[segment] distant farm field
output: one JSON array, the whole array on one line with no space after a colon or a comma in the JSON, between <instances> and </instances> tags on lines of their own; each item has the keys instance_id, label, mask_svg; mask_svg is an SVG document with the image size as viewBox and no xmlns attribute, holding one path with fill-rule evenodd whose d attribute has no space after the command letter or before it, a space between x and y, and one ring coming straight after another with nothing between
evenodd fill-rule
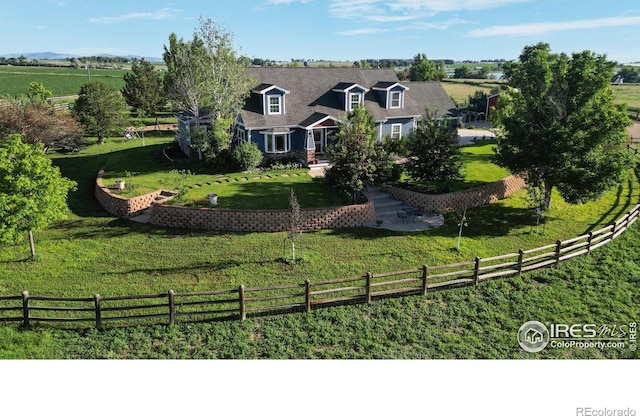
<instances>
[{"instance_id":1,"label":"distant farm field","mask_svg":"<svg viewBox=\"0 0 640 416\"><path fill-rule=\"evenodd\" d=\"M468 97L472 95L478 90L489 94L492 89L499 88L506 85L505 81L472 79L450 79L442 81L442 85L447 94L452 98L459 108L464 108L468 101ZM640 111L640 84L612 84L611 86L615 95L615 102L619 104L626 103L631 116L636 116Z\"/></svg>"},{"instance_id":2,"label":"distant farm field","mask_svg":"<svg viewBox=\"0 0 640 416\"><path fill-rule=\"evenodd\" d=\"M492 89L500 88L507 84L503 81L479 79L446 79L441 84L446 92L454 101L459 107L465 107L468 101L468 97L472 95L477 91L482 91L488 94L492 91Z\"/></svg>"},{"instance_id":3,"label":"distant farm field","mask_svg":"<svg viewBox=\"0 0 640 416\"><path fill-rule=\"evenodd\" d=\"M612 87L615 94L617 104L618 103L626 103L628 110L632 113L640 113L640 84L613 84Z\"/></svg>"},{"instance_id":4,"label":"distant farm field","mask_svg":"<svg viewBox=\"0 0 640 416\"><path fill-rule=\"evenodd\" d=\"M90 69L90 74L84 69L65 68L39 67L0 66L0 97L13 97L21 94L25 94L28 90L30 82L40 82L49 90L53 92L54 97L74 95L78 94L81 86L88 82L90 76L92 80L101 80L119 89L124 87L125 83L123 77L127 70Z\"/></svg>"}]
</instances>

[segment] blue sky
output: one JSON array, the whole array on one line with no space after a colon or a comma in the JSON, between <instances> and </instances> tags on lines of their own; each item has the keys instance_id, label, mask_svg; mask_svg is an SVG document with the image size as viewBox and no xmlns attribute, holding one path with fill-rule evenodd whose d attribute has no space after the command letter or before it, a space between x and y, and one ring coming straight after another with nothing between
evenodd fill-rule
<instances>
[{"instance_id":1,"label":"blue sky","mask_svg":"<svg viewBox=\"0 0 640 416\"><path fill-rule=\"evenodd\" d=\"M310 0L182 0L178 1L150 0L0 0L0 55L14 53L53 52L83 55L109 54L160 57L171 32L190 40L200 17L211 18L234 35L234 44L239 53L252 57L280 60L303 59L357 60L368 58L411 58L420 52L433 59L477 60L499 58L516 59L524 46L543 41L550 44L554 52L573 52L588 49L621 63L640 61L640 3L636 0Z\"/></svg>"}]
</instances>

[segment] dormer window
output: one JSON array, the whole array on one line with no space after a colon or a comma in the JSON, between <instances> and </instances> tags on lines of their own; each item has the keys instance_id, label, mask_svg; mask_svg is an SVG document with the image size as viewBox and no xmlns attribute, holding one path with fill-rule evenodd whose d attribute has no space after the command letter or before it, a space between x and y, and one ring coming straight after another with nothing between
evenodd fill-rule
<instances>
[{"instance_id":1,"label":"dormer window","mask_svg":"<svg viewBox=\"0 0 640 416\"><path fill-rule=\"evenodd\" d=\"M264 115L272 115L285 114L286 112L285 108L286 104L285 96L290 93L289 91L276 85L270 84L261 84L250 91L261 96L260 100L262 101L262 110Z\"/></svg>"},{"instance_id":2,"label":"dormer window","mask_svg":"<svg viewBox=\"0 0 640 416\"><path fill-rule=\"evenodd\" d=\"M362 94L360 93L351 93L350 96L350 111L352 111L357 107L362 106Z\"/></svg>"},{"instance_id":3,"label":"dormer window","mask_svg":"<svg viewBox=\"0 0 640 416\"><path fill-rule=\"evenodd\" d=\"M386 109L397 109L404 108L404 94L409 88L397 82L378 82L373 88L373 90L378 92L378 96L383 102Z\"/></svg>"},{"instance_id":4,"label":"dormer window","mask_svg":"<svg viewBox=\"0 0 640 416\"><path fill-rule=\"evenodd\" d=\"M268 114L282 114L282 97L278 95L272 95L268 96Z\"/></svg>"},{"instance_id":5,"label":"dormer window","mask_svg":"<svg viewBox=\"0 0 640 416\"><path fill-rule=\"evenodd\" d=\"M369 92L369 89L355 83L342 82L335 86L332 90L333 91L341 94L339 99L343 100L344 106L344 111L353 111L356 107L364 105L364 98L365 94Z\"/></svg>"},{"instance_id":6,"label":"dormer window","mask_svg":"<svg viewBox=\"0 0 640 416\"><path fill-rule=\"evenodd\" d=\"M401 94L403 94L399 91L392 91L390 95L391 95L390 104L390 108L401 108Z\"/></svg>"}]
</instances>

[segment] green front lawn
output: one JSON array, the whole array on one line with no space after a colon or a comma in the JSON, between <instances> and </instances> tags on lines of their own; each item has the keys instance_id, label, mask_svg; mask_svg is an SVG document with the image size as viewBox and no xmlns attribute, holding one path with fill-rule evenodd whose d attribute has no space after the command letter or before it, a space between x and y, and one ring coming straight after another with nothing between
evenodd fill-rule
<instances>
[{"instance_id":1,"label":"green front lawn","mask_svg":"<svg viewBox=\"0 0 640 416\"><path fill-rule=\"evenodd\" d=\"M307 174L308 170L274 171L269 172L221 174L192 162L186 165L170 166L161 153L162 145L165 149L171 145L169 141L151 138L147 146L157 146L149 149L141 147L142 140L126 142L110 141L103 150L110 155L105 161L104 185L114 185L117 178L125 179L129 189L121 194L126 198L145 194L160 189L176 189L171 185L172 169L188 170L192 173L184 180L189 187L184 204L194 206L209 206L208 193L218 194L219 208L240 209L287 209L290 189L294 189L302 208L342 205L347 202L319 179L314 179ZM466 189L497 181L509 175L507 170L496 165L492 161L495 141L484 141L475 145L465 146L462 150L463 180L457 183L448 184L450 191ZM124 149L121 151L113 150L114 147Z\"/></svg>"},{"instance_id":2,"label":"green front lawn","mask_svg":"<svg viewBox=\"0 0 640 416\"><path fill-rule=\"evenodd\" d=\"M490 183L500 180L510 175L508 170L497 165L493 161L494 149L498 141L492 140L485 140L472 145L462 147L462 156L461 160L463 164L462 174L464 178L459 187L461 189L465 189Z\"/></svg>"},{"instance_id":3,"label":"green front lawn","mask_svg":"<svg viewBox=\"0 0 640 416\"><path fill-rule=\"evenodd\" d=\"M281 263L285 233L227 233L158 228L111 217L101 208L94 197L95 175L102 166L115 177L130 169L138 171L132 180L136 184L145 174L164 175L177 167L170 164L159 164L155 156L172 138L148 138L143 149L141 143L112 141L102 146L92 146L78 154L55 155L54 160L64 174L79 183L78 190L71 194L69 200L72 212L68 219L51 224L49 228L35 234L37 261L27 261L29 248L27 243L2 247L0 251L0 296L17 295L26 289L33 295L90 296L97 292L104 296L134 293L165 293L169 289L180 291L203 291L236 288L240 283L252 288L358 276L368 271L382 273L418 267L423 264L434 265L472 260L475 256L488 257L546 245L561 239L567 239L601 227L624 214L640 200L640 189L634 175L597 201L575 206L566 203L554 192L551 209L540 234L534 232L535 219L527 204L526 192L522 191L503 201L467 211L468 225L464 230L460 251L455 250L459 220L455 213L445 216L445 226L429 231L408 234L367 228L306 232L297 244L304 261L294 266ZM275 185L277 178L232 182L191 189L191 195L205 198L206 193L217 186L221 204L234 199L241 206L286 206L290 186L300 186L299 200L312 201L314 181L301 175L281 179L285 181ZM281 188L281 197L277 203L268 187ZM304 186L311 190L302 198ZM131 156L136 159L132 167Z\"/></svg>"}]
</instances>

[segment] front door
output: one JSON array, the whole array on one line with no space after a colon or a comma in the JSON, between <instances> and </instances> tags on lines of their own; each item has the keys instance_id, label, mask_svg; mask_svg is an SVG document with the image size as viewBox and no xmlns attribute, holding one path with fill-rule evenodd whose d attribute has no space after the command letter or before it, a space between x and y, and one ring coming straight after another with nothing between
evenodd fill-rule
<instances>
[{"instance_id":1,"label":"front door","mask_svg":"<svg viewBox=\"0 0 640 416\"><path fill-rule=\"evenodd\" d=\"M320 154L324 152L325 146L325 129L315 129L314 128L313 133L315 144L315 150L316 154Z\"/></svg>"}]
</instances>

